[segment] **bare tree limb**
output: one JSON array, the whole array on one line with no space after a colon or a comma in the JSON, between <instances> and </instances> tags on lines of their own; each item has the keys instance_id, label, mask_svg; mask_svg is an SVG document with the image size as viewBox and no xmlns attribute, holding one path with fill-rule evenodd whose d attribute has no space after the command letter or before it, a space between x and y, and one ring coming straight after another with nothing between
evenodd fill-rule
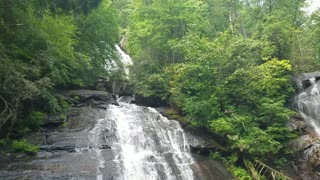
<instances>
[{"instance_id":1,"label":"bare tree limb","mask_svg":"<svg viewBox=\"0 0 320 180\"><path fill-rule=\"evenodd\" d=\"M4 102L4 106L5 106L4 110L1 112L0 117L6 112L8 108L8 104L4 98L0 95L0 99Z\"/></svg>"}]
</instances>

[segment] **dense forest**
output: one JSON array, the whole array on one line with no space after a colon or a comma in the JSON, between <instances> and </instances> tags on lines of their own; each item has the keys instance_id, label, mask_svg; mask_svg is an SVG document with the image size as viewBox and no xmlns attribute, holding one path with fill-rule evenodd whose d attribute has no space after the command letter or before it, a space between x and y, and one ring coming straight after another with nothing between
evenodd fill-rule
<instances>
[{"instance_id":1,"label":"dense forest","mask_svg":"<svg viewBox=\"0 0 320 180\"><path fill-rule=\"evenodd\" d=\"M223 158L235 175L240 178L245 178L250 176L242 167L247 167L253 175L251 163L257 159L277 167L284 165L292 152L287 146L289 140L296 136L295 132L290 132L287 128L286 123L295 112L290 109L290 100L295 91L290 78L294 74L319 70L319 11L309 16L300 9L305 5L303 0L293 0L271 1L251 0L244 1L232 0L168 0L148 1L142 0L132 2L130 15L123 13L123 19L130 19L125 23L126 36L128 40L126 47L134 59L134 63L132 78L136 85L136 91L143 95L164 100L186 116L186 120L195 126L204 128L214 135L219 142L229 150L229 154ZM212 157L221 157L220 153L213 153Z\"/></svg>"},{"instance_id":2,"label":"dense forest","mask_svg":"<svg viewBox=\"0 0 320 180\"><path fill-rule=\"evenodd\" d=\"M0 79L1 117L0 122L1 136L17 137L32 130L36 130L39 126L46 113L54 113L62 110L66 104L59 99L54 93L59 90L86 87L92 86L98 77L108 78L115 75L105 69L111 60L115 59L114 46L119 40L119 28L117 20L117 12L109 1L101 1L97 0L85 1L22 1L0 0L0 40L1 62Z\"/></svg>"},{"instance_id":3,"label":"dense forest","mask_svg":"<svg viewBox=\"0 0 320 180\"><path fill-rule=\"evenodd\" d=\"M68 89L92 88L99 77L108 81L124 78L123 71L112 71L108 68L117 57L114 45L118 43L132 56L134 64L131 68L130 80L135 88L135 93L158 101L164 101L184 116L184 120L196 128L204 128L223 146L227 148L227 152L212 152L209 158L218 158L224 161L237 178L248 179L255 174L252 164L256 159L277 168L284 164L293 152L287 146L289 140L297 136L297 132L290 132L286 125L288 121L295 113L290 107L290 100L296 91L290 79L294 74L316 71L320 66L320 10L309 15L301 9L306 5L304 0L138 0L49 0L40 1L0 0L0 130L0 145L18 150L24 148L28 152L35 152L36 147L28 144L22 139L24 135L41 128L41 124L48 114L63 111L68 105L56 92Z\"/></svg>"},{"instance_id":4,"label":"dense forest","mask_svg":"<svg viewBox=\"0 0 320 180\"><path fill-rule=\"evenodd\" d=\"M63 112L68 108L69 104L60 96L58 92L69 89L93 88L98 78L106 80L121 78L123 73L109 70L112 62L118 59L115 52L115 45L119 40L119 31L118 12L111 1L91 0L66 0L42 1L34 0L30 1L18 0L0 0L0 7L0 92L0 141L1 149L12 149L16 151L21 151L31 154L37 153L37 147L27 143L23 137L31 132L40 130L44 120L51 114Z\"/></svg>"}]
</instances>

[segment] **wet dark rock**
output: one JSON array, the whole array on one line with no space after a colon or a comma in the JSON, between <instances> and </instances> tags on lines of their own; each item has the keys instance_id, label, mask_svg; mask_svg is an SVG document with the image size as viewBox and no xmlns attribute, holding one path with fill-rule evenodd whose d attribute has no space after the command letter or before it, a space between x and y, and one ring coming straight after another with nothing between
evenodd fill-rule
<instances>
[{"instance_id":1,"label":"wet dark rock","mask_svg":"<svg viewBox=\"0 0 320 180\"><path fill-rule=\"evenodd\" d=\"M60 114L55 114L49 115L47 119L43 122L42 127L47 128L52 128L60 126L66 122L67 120L67 118L66 113L58 113Z\"/></svg>"},{"instance_id":2,"label":"wet dark rock","mask_svg":"<svg viewBox=\"0 0 320 180\"><path fill-rule=\"evenodd\" d=\"M38 152L36 156L38 156L36 157L41 159L44 158L48 158L46 159L51 158L53 157L51 156L55 155L51 152L42 151Z\"/></svg>"},{"instance_id":3,"label":"wet dark rock","mask_svg":"<svg viewBox=\"0 0 320 180\"><path fill-rule=\"evenodd\" d=\"M290 130L293 131L299 131L301 132L310 130L307 128L309 127L311 127L307 125L304 120L300 115L296 115L292 117L289 121L287 125Z\"/></svg>"},{"instance_id":4,"label":"wet dark rock","mask_svg":"<svg viewBox=\"0 0 320 180\"><path fill-rule=\"evenodd\" d=\"M185 131L187 139L192 151L196 152L200 152L206 154L208 154L205 152L212 151L216 151L223 152L227 151L227 149L218 143L213 136L211 136L207 130L190 128L184 128Z\"/></svg>"},{"instance_id":5,"label":"wet dark rock","mask_svg":"<svg viewBox=\"0 0 320 180\"><path fill-rule=\"evenodd\" d=\"M112 148L108 145L101 145L101 149L110 149Z\"/></svg>"},{"instance_id":6,"label":"wet dark rock","mask_svg":"<svg viewBox=\"0 0 320 180\"><path fill-rule=\"evenodd\" d=\"M222 163L216 160L202 156L197 154L193 154L193 158L195 159L196 164L193 165L192 169L194 172L196 176L195 179L208 180L234 180L236 179L227 169Z\"/></svg>"},{"instance_id":7,"label":"wet dark rock","mask_svg":"<svg viewBox=\"0 0 320 180\"><path fill-rule=\"evenodd\" d=\"M105 110L108 108L108 105L104 104L100 105L95 106L95 108L97 108Z\"/></svg>"},{"instance_id":8,"label":"wet dark rock","mask_svg":"<svg viewBox=\"0 0 320 180\"><path fill-rule=\"evenodd\" d=\"M126 80L119 80L121 81L116 80L112 82L112 91L109 91L114 93L112 94L116 94L120 96L133 96L134 94L134 86L131 84Z\"/></svg>"},{"instance_id":9,"label":"wet dark rock","mask_svg":"<svg viewBox=\"0 0 320 180\"><path fill-rule=\"evenodd\" d=\"M119 102L130 103L136 99L132 96L121 96L117 101Z\"/></svg>"},{"instance_id":10,"label":"wet dark rock","mask_svg":"<svg viewBox=\"0 0 320 180\"><path fill-rule=\"evenodd\" d=\"M306 180L320 179L320 175L319 173L315 173L315 171L318 171L320 162L320 138L315 132L311 132L313 133L306 134L299 137L291 142L290 147L296 152L295 155L294 161L293 163L295 168L294 169L301 179Z\"/></svg>"},{"instance_id":11,"label":"wet dark rock","mask_svg":"<svg viewBox=\"0 0 320 180\"><path fill-rule=\"evenodd\" d=\"M320 164L318 164L314 166L313 171L315 171L320 172Z\"/></svg>"},{"instance_id":12,"label":"wet dark rock","mask_svg":"<svg viewBox=\"0 0 320 180\"><path fill-rule=\"evenodd\" d=\"M103 104L107 104L105 105L111 104L118 105L118 104L115 98L112 94L109 93L104 91L86 90L72 90L74 91L69 91L62 93L70 99L76 99L74 105L77 107L82 107L87 105L95 107Z\"/></svg>"},{"instance_id":13,"label":"wet dark rock","mask_svg":"<svg viewBox=\"0 0 320 180\"><path fill-rule=\"evenodd\" d=\"M125 83L125 85L124 83L120 89L119 93L117 94L120 96L133 96L134 94L134 88L132 84Z\"/></svg>"},{"instance_id":14,"label":"wet dark rock","mask_svg":"<svg viewBox=\"0 0 320 180\"><path fill-rule=\"evenodd\" d=\"M95 90L104 91L112 92L112 83L110 83L110 80L106 78L102 77L99 77L95 83L94 88L95 86Z\"/></svg>"},{"instance_id":15,"label":"wet dark rock","mask_svg":"<svg viewBox=\"0 0 320 180\"><path fill-rule=\"evenodd\" d=\"M140 94L135 94L135 99L132 103L143 106L154 107L158 107L167 106L167 103L160 98L161 97L152 96L146 97Z\"/></svg>"},{"instance_id":16,"label":"wet dark rock","mask_svg":"<svg viewBox=\"0 0 320 180\"><path fill-rule=\"evenodd\" d=\"M311 85L311 83L309 79L314 78L315 78L316 81L319 81L320 79L320 72L313 72L309 73L305 73L299 74L293 77L293 80L296 84L299 90L301 91L310 87Z\"/></svg>"},{"instance_id":17,"label":"wet dark rock","mask_svg":"<svg viewBox=\"0 0 320 180\"><path fill-rule=\"evenodd\" d=\"M56 145L43 145L39 147L40 150L47 151L62 151L75 152L75 150L76 146L74 145L60 145L62 146Z\"/></svg>"},{"instance_id":18,"label":"wet dark rock","mask_svg":"<svg viewBox=\"0 0 320 180\"><path fill-rule=\"evenodd\" d=\"M115 155L108 144L113 142L114 139L102 136L104 135L96 137L100 140L98 141L105 142L100 145L94 143L90 138L91 137L90 132L94 127L98 120L105 118L105 110L89 107L84 107L80 108L72 108L68 110L67 115L68 120L63 127L49 129L45 132L37 133L29 137L26 137L29 141L39 145L40 150L37 155L28 159L17 159L16 156L5 165L0 167L0 179L18 180L23 179L40 179L44 180L51 179L88 179L97 180L96 167L97 162L91 159L97 158L96 153L97 149L101 149L101 154L106 161L105 164L105 168L101 169L104 175L104 179L111 179L119 176L119 171L116 163L113 162ZM112 124L109 125L105 123L105 127L111 133L114 128Z\"/></svg>"}]
</instances>

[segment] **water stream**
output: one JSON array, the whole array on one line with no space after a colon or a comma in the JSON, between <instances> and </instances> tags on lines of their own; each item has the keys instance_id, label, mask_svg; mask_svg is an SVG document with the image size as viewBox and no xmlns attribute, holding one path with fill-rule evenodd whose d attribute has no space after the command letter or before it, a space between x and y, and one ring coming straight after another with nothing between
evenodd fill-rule
<instances>
[{"instance_id":1,"label":"water stream","mask_svg":"<svg viewBox=\"0 0 320 180\"><path fill-rule=\"evenodd\" d=\"M318 81L317 82L315 77L311 77L308 79L303 81L307 84L307 86L296 98L296 102L299 112L304 119L309 125L313 127L316 133L320 136L320 84Z\"/></svg>"},{"instance_id":2,"label":"water stream","mask_svg":"<svg viewBox=\"0 0 320 180\"><path fill-rule=\"evenodd\" d=\"M143 107L123 102L119 102L121 106L110 105L107 111L108 116L107 121L114 121L117 129L116 133L118 141L113 144L113 150L117 153L117 157L116 161L120 164L122 173L120 179L127 180L193 180L193 173L190 167L194 162L189 151L189 147L186 141L184 133L177 121L169 120L152 108Z\"/></svg>"}]
</instances>

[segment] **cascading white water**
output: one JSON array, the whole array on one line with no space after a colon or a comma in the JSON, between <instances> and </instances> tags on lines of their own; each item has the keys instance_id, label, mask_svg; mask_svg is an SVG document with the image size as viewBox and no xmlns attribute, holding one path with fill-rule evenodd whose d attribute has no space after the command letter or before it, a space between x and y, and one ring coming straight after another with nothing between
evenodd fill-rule
<instances>
[{"instance_id":1,"label":"cascading white water","mask_svg":"<svg viewBox=\"0 0 320 180\"><path fill-rule=\"evenodd\" d=\"M111 105L108 110L108 119L115 122L117 127L118 142L114 146L114 151L120 154L120 162L122 165L122 175L121 179L126 180L189 180L193 179L193 173L190 167L194 162L189 151L189 147L186 141L184 133L178 122L169 120L152 108L148 108L120 102L120 106Z\"/></svg>"},{"instance_id":2,"label":"cascading white water","mask_svg":"<svg viewBox=\"0 0 320 180\"><path fill-rule=\"evenodd\" d=\"M121 63L123 64L124 68L124 70L127 76L129 75L129 65L130 67L133 63L133 62L130 56L123 52L123 51L120 47L119 45L115 45L117 51L120 56Z\"/></svg>"},{"instance_id":3,"label":"cascading white water","mask_svg":"<svg viewBox=\"0 0 320 180\"><path fill-rule=\"evenodd\" d=\"M141 107L129 103L132 99L129 97L118 99L120 106L110 105L107 110L107 117L104 121L114 122L116 128L115 132L116 136L115 140L112 144L112 149L116 155L114 161L120 165L121 169L121 180L192 180L194 176L190 166L195 163L190 153L189 147L186 141L185 135L181 127L177 121L169 120L163 116L153 108ZM129 66L133 63L130 57L122 51L120 47L116 44L116 48L120 57L121 62L128 77L129 73ZM103 169L103 162L98 164L98 169ZM100 153L98 150L96 153L99 158ZM97 125L101 125L100 120ZM95 127L92 131L96 131ZM98 170L98 175L101 173Z\"/></svg>"},{"instance_id":4,"label":"cascading white water","mask_svg":"<svg viewBox=\"0 0 320 180\"><path fill-rule=\"evenodd\" d=\"M309 81L311 86L302 92L296 97L297 99L296 101L298 109L302 117L304 118L307 123L313 127L316 133L320 136L320 84L315 81L317 80L313 77L308 80Z\"/></svg>"},{"instance_id":5,"label":"cascading white water","mask_svg":"<svg viewBox=\"0 0 320 180\"><path fill-rule=\"evenodd\" d=\"M96 155L91 158L98 160L97 165L96 163L96 168L97 180L103 180L103 174L101 171L101 169L105 167L104 165L105 161L102 155L101 150L99 146L101 146L99 136L100 138L100 134L104 128L103 124L102 122L106 120L104 119L99 119L97 123L93 129L89 131L89 139L93 145L92 149L90 150L96 152L92 154Z\"/></svg>"},{"instance_id":6,"label":"cascading white water","mask_svg":"<svg viewBox=\"0 0 320 180\"><path fill-rule=\"evenodd\" d=\"M133 66L133 62L130 56L125 53L120 47L119 45L115 45L116 50L118 55L120 59L121 64L123 65L124 71L128 78L129 72L129 68L132 64ZM107 63L105 67L105 68L107 71L118 70L119 68L119 66L115 60L110 60L112 61L105 62Z\"/></svg>"}]
</instances>

